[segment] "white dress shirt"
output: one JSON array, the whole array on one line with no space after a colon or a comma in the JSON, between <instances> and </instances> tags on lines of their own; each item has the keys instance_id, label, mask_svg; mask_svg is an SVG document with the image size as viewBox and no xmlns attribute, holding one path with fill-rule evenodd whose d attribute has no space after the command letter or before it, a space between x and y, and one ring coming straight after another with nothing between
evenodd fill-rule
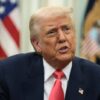
<instances>
[{"instance_id":1,"label":"white dress shirt","mask_svg":"<svg viewBox=\"0 0 100 100\"><path fill-rule=\"evenodd\" d=\"M50 93L55 81L55 79L52 74L55 72L55 69L44 60L46 59L43 59L44 71L44 100L49 100L49 97ZM67 88L69 78L72 66L72 62L71 62L61 71L63 71L65 75L64 79L63 77L61 81L62 83L62 87L64 92L64 96L65 96Z\"/></svg>"}]
</instances>

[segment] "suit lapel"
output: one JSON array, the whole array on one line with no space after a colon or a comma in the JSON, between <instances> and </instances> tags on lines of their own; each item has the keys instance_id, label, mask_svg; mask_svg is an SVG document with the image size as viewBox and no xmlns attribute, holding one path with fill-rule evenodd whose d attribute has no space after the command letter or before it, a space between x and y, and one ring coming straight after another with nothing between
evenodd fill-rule
<instances>
[{"instance_id":1,"label":"suit lapel","mask_svg":"<svg viewBox=\"0 0 100 100\"><path fill-rule=\"evenodd\" d=\"M69 80L67 89L66 94L65 100L82 100L84 95L83 79L81 68L81 64L80 66L78 58L74 58L73 61L72 68Z\"/></svg>"},{"instance_id":2,"label":"suit lapel","mask_svg":"<svg viewBox=\"0 0 100 100\"><path fill-rule=\"evenodd\" d=\"M34 58L30 59L30 63L27 70L26 77L27 78L25 83L24 81L24 85L23 88L25 89L24 92L25 97L24 100L43 100L44 96L44 91L43 93L44 89L44 70L43 66L42 57L36 56L37 57L32 57Z\"/></svg>"}]
</instances>

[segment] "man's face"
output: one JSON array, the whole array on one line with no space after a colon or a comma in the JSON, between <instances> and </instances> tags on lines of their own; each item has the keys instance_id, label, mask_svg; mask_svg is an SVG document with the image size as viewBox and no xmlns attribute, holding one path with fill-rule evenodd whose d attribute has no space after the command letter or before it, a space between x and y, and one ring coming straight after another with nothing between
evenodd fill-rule
<instances>
[{"instance_id":1,"label":"man's face","mask_svg":"<svg viewBox=\"0 0 100 100\"><path fill-rule=\"evenodd\" d=\"M68 61L72 59L75 53L75 30L73 26L72 21L69 17L55 17L57 18L53 18L45 19L41 25L42 32L39 34L39 38L37 46L40 48L40 52L41 51L44 58L49 61L49 60L54 61L65 61L69 60Z\"/></svg>"}]
</instances>

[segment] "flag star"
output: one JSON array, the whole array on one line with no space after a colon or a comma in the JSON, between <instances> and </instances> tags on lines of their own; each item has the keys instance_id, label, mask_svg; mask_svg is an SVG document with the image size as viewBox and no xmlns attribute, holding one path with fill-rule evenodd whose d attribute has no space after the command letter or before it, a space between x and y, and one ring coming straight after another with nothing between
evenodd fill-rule
<instances>
[{"instance_id":1,"label":"flag star","mask_svg":"<svg viewBox=\"0 0 100 100\"><path fill-rule=\"evenodd\" d=\"M10 0L10 2L14 4L15 2L16 4L16 0Z\"/></svg>"},{"instance_id":2,"label":"flag star","mask_svg":"<svg viewBox=\"0 0 100 100\"><path fill-rule=\"evenodd\" d=\"M6 7L2 6L0 8L0 14L3 14L5 12L5 8Z\"/></svg>"},{"instance_id":3,"label":"flag star","mask_svg":"<svg viewBox=\"0 0 100 100\"><path fill-rule=\"evenodd\" d=\"M1 0L2 3L5 3L7 1L5 0Z\"/></svg>"}]
</instances>

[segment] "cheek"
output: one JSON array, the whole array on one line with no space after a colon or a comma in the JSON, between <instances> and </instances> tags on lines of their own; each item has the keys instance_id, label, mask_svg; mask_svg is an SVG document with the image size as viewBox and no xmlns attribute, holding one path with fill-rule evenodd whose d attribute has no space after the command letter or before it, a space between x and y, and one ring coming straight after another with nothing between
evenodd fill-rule
<instances>
[{"instance_id":1,"label":"cheek","mask_svg":"<svg viewBox=\"0 0 100 100\"><path fill-rule=\"evenodd\" d=\"M43 42L42 40L42 47L44 47L44 48L49 50L49 51L54 49L56 46L56 39L51 39L47 38L46 40L45 38Z\"/></svg>"},{"instance_id":2,"label":"cheek","mask_svg":"<svg viewBox=\"0 0 100 100\"><path fill-rule=\"evenodd\" d=\"M72 39L72 49L74 49L75 51L76 45L76 41L75 37L73 38Z\"/></svg>"},{"instance_id":3,"label":"cheek","mask_svg":"<svg viewBox=\"0 0 100 100\"><path fill-rule=\"evenodd\" d=\"M76 39L75 35L70 35L69 37L69 41L73 49L74 47L75 49L76 43Z\"/></svg>"}]
</instances>

